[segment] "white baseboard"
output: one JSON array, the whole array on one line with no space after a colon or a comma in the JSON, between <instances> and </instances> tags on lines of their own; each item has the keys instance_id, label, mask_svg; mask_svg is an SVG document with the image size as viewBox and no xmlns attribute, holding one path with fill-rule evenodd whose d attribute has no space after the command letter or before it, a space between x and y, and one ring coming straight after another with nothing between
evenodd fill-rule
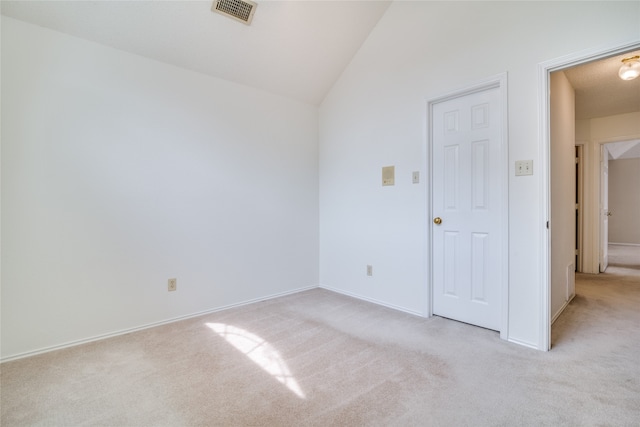
<instances>
[{"instance_id":1,"label":"white baseboard","mask_svg":"<svg viewBox=\"0 0 640 427\"><path fill-rule=\"evenodd\" d=\"M611 245L626 246L634 246L636 247L640 246L640 244L634 243L618 243L610 242L607 244Z\"/></svg>"},{"instance_id":2,"label":"white baseboard","mask_svg":"<svg viewBox=\"0 0 640 427\"><path fill-rule=\"evenodd\" d=\"M541 350L537 344L531 343L531 342L515 338L508 338L507 340L508 342L520 345L526 347L536 350Z\"/></svg>"},{"instance_id":3,"label":"white baseboard","mask_svg":"<svg viewBox=\"0 0 640 427\"><path fill-rule=\"evenodd\" d=\"M574 294L570 296L570 297L560 308L553 317L551 321L551 326L563 312L570 303L575 297L575 294Z\"/></svg>"},{"instance_id":4,"label":"white baseboard","mask_svg":"<svg viewBox=\"0 0 640 427\"><path fill-rule=\"evenodd\" d=\"M147 329L192 318L259 302L318 288L318 286L311 286L300 288L293 290L270 295L210 309L143 325L136 327L120 330L83 339L72 341L57 345L42 348L5 357L0 359L0 363L11 361L62 349L102 340L122 335Z\"/></svg>"},{"instance_id":5,"label":"white baseboard","mask_svg":"<svg viewBox=\"0 0 640 427\"><path fill-rule=\"evenodd\" d=\"M357 294L334 288L320 284L319 288L331 291L337 293L365 301L378 305L393 309L399 311L418 316L425 317L421 312L416 311L408 309L403 307L390 304L374 299Z\"/></svg>"}]
</instances>

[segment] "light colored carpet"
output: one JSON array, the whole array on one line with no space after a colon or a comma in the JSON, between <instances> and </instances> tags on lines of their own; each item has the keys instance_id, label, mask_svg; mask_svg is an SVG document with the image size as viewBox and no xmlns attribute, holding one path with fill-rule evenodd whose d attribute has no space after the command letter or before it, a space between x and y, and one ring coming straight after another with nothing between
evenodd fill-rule
<instances>
[{"instance_id":1,"label":"light colored carpet","mask_svg":"<svg viewBox=\"0 0 640 427\"><path fill-rule=\"evenodd\" d=\"M1 364L1 426L72 426L79 425L132 426L372 426L594 425L639 426L640 418L640 276L607 274L595 276L578 275L577 297L553 327L553 351L545 353L501 341L495 332L440 318L420 318L319 289L308 291L102 341Z\"/></svg>"},{"instance_id":2,"label":"light colored carpet","mask_svg":"<svg viewBox=\"0 0 640 427\"><path fill-rule=\"evenodd\" d=\"M608 244L608 251L609 265L615 267L621 267L634 270L640 270L640 246L619 245L613 244Z\"/></svg>"}]
</instances>

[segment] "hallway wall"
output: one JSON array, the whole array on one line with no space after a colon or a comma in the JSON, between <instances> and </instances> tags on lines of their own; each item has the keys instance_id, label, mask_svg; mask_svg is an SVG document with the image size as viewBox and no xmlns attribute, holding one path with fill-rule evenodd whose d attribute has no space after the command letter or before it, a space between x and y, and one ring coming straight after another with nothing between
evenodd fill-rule
<instances>
[{"instance_id":1,"label":"hallway wall","mask_svg":"<svg viewBox=\"0 0 640 427\"><path fill-rule=\"evenodd\" d=\"M551 197L551 304L550 312L551 319L555 319L562 311L568 302L575 294L575 239L576 221L575 198L576 179L575 170L575 91L562 71L551 73L550 80L550 153Z\"/></svg>"}]
</instances>

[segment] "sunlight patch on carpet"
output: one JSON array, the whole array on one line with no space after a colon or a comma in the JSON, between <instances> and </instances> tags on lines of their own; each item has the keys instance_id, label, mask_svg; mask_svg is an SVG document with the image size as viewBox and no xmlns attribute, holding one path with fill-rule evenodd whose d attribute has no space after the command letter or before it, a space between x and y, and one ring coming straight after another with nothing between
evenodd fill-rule
<instances>
[{"instance_id":1,"label":"sunlight patch on carpet","mask_svg":"<svg viewBox=\"0 0 640 427\"><path fill-rule=\"evenodd\" d=\"M248 357L255 363L285 386L299 397L305 399L305 395L290 371L286 363L276 349L265 340L258 336L241 328L221 323L207 323L206 325L238 350Z\"/></svg>"}]
</instances>

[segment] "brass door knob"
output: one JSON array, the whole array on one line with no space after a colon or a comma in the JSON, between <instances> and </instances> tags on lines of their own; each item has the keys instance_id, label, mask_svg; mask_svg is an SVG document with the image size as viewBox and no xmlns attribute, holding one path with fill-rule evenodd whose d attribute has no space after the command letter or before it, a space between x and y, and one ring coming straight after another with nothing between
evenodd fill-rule
<instances>
[{"instance_id":1,"label":"brass door knob","mask_svg":"<svg viewBox=\"0 0 640 427\"><path fill-rule=\"evenodd\" d=\"M435 217L433 221L436 225L440 225L442 223L442 219L439 217Z\"/></svg>"}]
</instances>

